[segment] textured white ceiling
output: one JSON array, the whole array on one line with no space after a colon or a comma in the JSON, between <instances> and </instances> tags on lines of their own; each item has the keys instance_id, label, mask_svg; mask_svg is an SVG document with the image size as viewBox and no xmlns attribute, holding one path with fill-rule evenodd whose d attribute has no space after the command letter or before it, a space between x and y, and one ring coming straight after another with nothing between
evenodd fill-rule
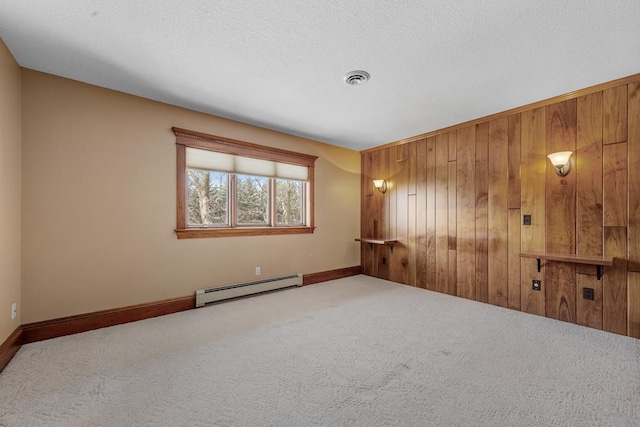
<instances>
[{"instance_id":1,"label":"textured white ceiling","mask_svg":"<svg viewBox=\"0 0 640 427\"><path fill-rule=\"evenodd\" d=\"M332 0L135 0L0 0L0 34L21 66L136 95L357 150L365 149L640 72L640 0L448 0L444 1ZM363 86L346 86L343 75L358 68L370 72L371 80Z\"/></svg>"}]
</instances>

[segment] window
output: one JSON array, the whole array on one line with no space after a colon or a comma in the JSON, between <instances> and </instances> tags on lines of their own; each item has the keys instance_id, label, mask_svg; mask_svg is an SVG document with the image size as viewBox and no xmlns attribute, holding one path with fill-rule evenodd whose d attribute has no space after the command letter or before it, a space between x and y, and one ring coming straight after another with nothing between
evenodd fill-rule
<instances>
[{"instance_id":1,"label":"window","mask_svg":"<svg viewBox=\"0 0 640 427\"><path fill-rule=\"evenodd\" d=\"M214 172L196 169L187 169L188 189L188 224L200 226L223 226L228 224L228 196L229 178L227 173Z\"/></svg>"},{"instance_id":2,"label":"window","mask_svg":"<svg viewBox=\"0 0 640 427\"><path fill-rule=\"evenodd\" d=\"M176 135L177 153L177 225L176 232L179 238L217 237L230 236L313 233L313 182L314 163L317 157L199 133L173 128Z\"/></svg>"},{"instance_id":3,"label":"window","mask_svg":"<svg viewBox=\"0 0 640 427\"><path fill-rule=\"evenodd\" d=\"M276 224L280 226L299 225L303 224L304 212L304 195L305 188L302 182L291 180L279 180L275 180L276 194Z\"/></svg>"},{"instance_id":4,"label":"window","mask_svg":"<svg viewBox=\"0 0 640 427\"><path fill-rule=\"evenodd\" d=\"M247 175L235 175L236 187L236 202L237 210L236 221L239 226L258 225L269 226L271 222L269 212L269 195L270 179L264 177Z\"/></svg>"}]
</instances>

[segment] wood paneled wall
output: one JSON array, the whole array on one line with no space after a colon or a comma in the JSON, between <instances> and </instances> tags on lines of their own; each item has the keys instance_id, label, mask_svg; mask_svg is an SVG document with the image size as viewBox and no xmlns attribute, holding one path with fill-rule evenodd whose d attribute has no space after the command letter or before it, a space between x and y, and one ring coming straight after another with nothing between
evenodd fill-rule
<instances>
[{"instance_id":1,"label":"wood paneled wall","mask_svg":"<svg viewBox=\"0 0 640 427\"><path fill-rule=\"evenodd\" d=\"M397 143L362 152L362 237L399 240L394 246L362 244L362 267L365 274L405 284L634 337L640 338L640 76L634 76L621 84L605 84L551 101L429 134L405 143ZM520 257L520 251L615 256L614 266L604 268L603 280L597 280L595 266L543 261L539 272L536 259ZM559 178L546 156L556 151L572 151L572 170L568 176ZM389 188L384 194L374 189L372 179L386 179ZM594 300L583 299L583 287L594 289ZM532 279L542 280L541 291L532 290ZM523 225L523 215L531 215L531 225Z\"/></svg>"}]
</instances>

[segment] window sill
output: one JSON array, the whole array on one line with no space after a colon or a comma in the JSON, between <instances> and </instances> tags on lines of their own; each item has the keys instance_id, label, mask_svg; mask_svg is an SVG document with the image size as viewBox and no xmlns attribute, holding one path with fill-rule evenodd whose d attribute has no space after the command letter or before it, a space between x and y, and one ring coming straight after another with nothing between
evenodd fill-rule
<instances>
[{"instance_id":1,"label":"window sill","mask_svg":"<svg viewBox=\"0 0 640 427\"><path fill-rule=\"evenodd\" d=\"M227 237L250 236L275 235L302 234L313 234L315 227L309 227L302 226L298 227L258 227L236 228L199 228L175 229L178 239L204 238Z\"/></svg>"}]
</instances>

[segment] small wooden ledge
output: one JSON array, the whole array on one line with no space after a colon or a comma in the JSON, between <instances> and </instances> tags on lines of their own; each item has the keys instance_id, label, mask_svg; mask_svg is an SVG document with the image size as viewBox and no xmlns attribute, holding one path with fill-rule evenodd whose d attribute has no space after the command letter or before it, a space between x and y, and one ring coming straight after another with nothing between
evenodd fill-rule
<instances>
[{"instance_id":1,"label":"small wooden ledge","mask_svg":"<svg viewBox=\"0 0 640 427\"><path fill-rule=\"evenodd\" d=\"M601 266L612 266L614 258L610 257L586 255L566 254L549 253L539 252L522 252L519 257L534 258L538 260L538 272L540 272L541 264L541 259L569 263L580 264L595 265L597 268L597 277L599 281L602 275Z\"/></svg>"},{"instance_id":2,"label":"small wooden ledge","mask_svg":"<svg viewBox=\"0 0 640 427\"><path fill-rule=\"evenodd\" d=\"M369 244L369 246L372 250L374 244L381 245L387 245L390 249L392 253L393 251L393 245L398 242L396 241L398 240L389 240L370 238L356 238L355 241L357 241Z\"/></svg>"}]
</instances>

